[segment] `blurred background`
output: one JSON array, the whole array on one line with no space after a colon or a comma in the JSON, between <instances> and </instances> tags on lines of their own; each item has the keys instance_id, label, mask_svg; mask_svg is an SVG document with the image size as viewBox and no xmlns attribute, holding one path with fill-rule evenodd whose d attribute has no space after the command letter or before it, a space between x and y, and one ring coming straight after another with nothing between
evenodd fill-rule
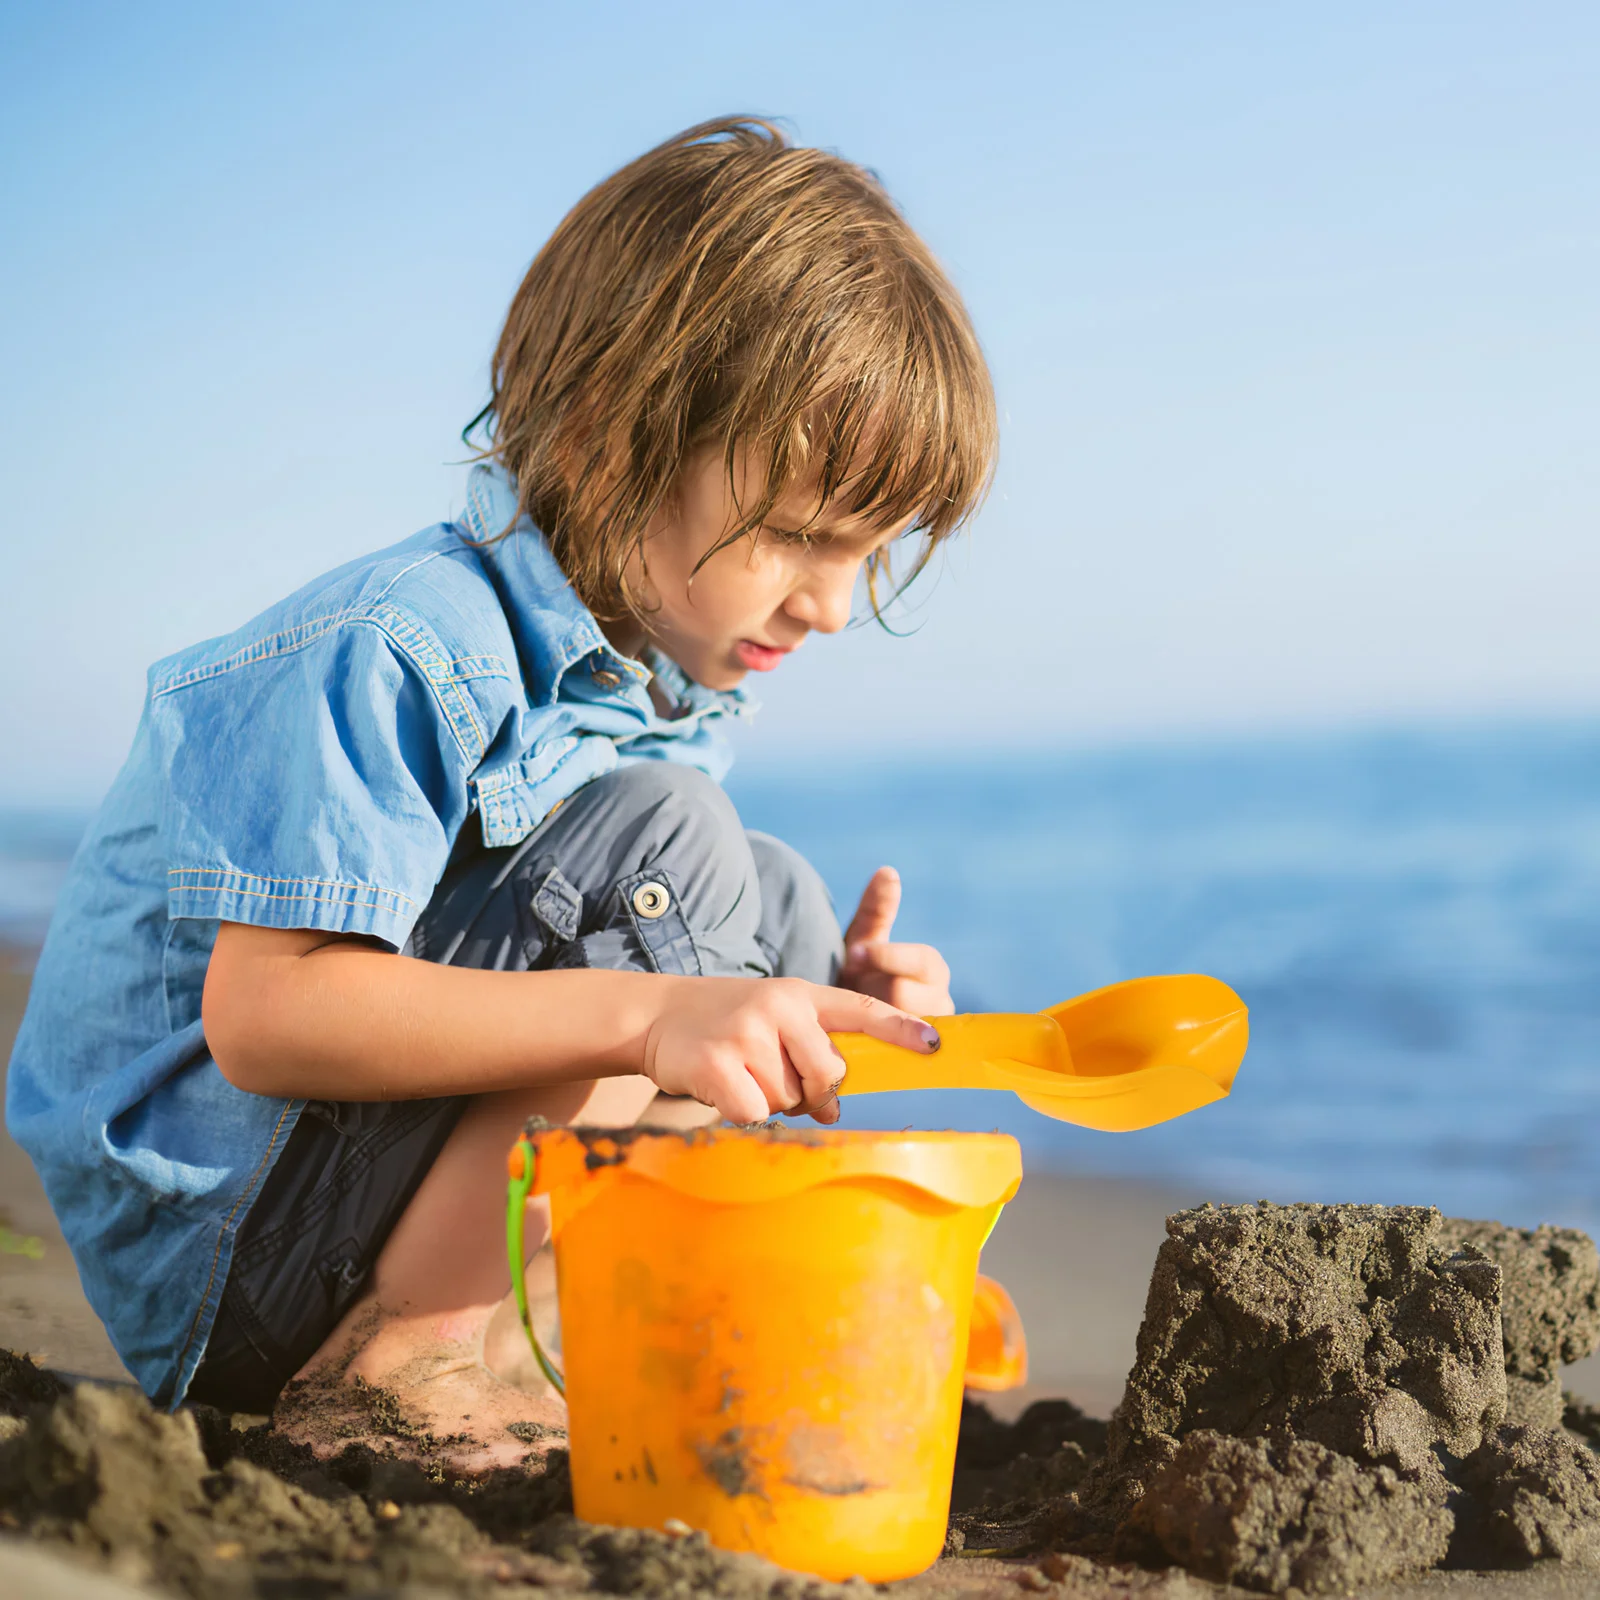
<instances>
[{"instance_id":1,"label":"blurred background","mask_svg":"<svg viewBox=\"0 0 1600 1600\"><path fill-rule=\"evenodd\" d=\"M0 697L0 933L23 974L80 828L128 747L150 661L234 625L319 571L458 511L466 473L460 429L482 404L497 323L528 261L566 208L597 179L678 128L724 111L763 112L875 169L952 271L988 347L1003 410L1003 465L989 506L883 630L814 641L770 681L731 786L748 819L807 850L847 911L873 866L893 861L907 882L902 934L945 949L964 1009L1031 1009L1142 972L1207 970L1253 1006L1254 1044L1231 1102L1146 1135L1082 1135L985 1096L852 1104L855 1123L1003 1126L1023 1136L1033 1168L1151 1178L1224 1196L1422 1201L1514 1222L1600 1222L1593 1136L1600 1099L1600 133L1600 11L1585 4L960 4L817 0L803 8L630 4L44 5L0 9L0 458L9 515L0 546L0 617L11 692Z\"/></svg>"}]
</instances>

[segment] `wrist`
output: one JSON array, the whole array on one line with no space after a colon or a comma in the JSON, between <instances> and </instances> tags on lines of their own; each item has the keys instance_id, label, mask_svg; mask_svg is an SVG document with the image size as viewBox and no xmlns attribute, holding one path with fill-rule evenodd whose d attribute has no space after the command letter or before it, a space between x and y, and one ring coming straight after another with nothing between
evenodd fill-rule
<instances>
[{"instance_id":1,"label":"wrist","mask_svg":"<svg viewBox=\"0 0 1600 1600\"><path fill-rule=\"evenodd\" d=\"M630 1070L641 1074L661 1088L658 1076L659 1050L665 1026L680 1003L684 986L694 980L677 974L653 974L649 976L645 1007Z\"/></svg>"},{"instance_id":2,"label":"wrist","mask_svg":"<svg viewBox=\"0 0 1600 1600\"><path fill-rule=\"evenodd\" d=\"M574 1076L613 1076L642 1075L654 1079L655 1050L661 1026L675 1006L684 984L694 980L673 974L581 968L569 973L578 991L573 997L579 1011L591 1020L583 1029L587 1046L573 1062Z\"/></svg>"}]
</instances>

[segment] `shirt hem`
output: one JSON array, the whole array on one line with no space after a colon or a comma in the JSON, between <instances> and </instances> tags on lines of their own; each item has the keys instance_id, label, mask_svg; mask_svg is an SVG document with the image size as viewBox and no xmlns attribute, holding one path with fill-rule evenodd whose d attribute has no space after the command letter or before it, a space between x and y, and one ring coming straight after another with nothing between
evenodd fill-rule
<instances>
[{"instance_id":1,"label":"shirt hem","mask_svg":"<svg viewBox=\"0 0 1600 1600\"><path fill-rule=\"evenodd\" d=\"M169 917L220 920L274 928L304 928L377 937L398 947L404 943L421 911L417 902L403 893L372 884L305 878L274 878L215 868L172 868L168 874L167 907Z\"/></svg>"},{"instance_id":2,"label":"shirt hem","mask_svg":"<svg viewBox=\"0 0 1600 1600\"><path fill-rule=\"evenodd\" d=\"M223 1220L217 1233L207 1282L174 1369L171 1395L157 1394L153 1399L174 1412L182 1403L205 1354L229 1274L238 1231L298 1121L304 1100L286 1100L266 1149L249 1180Z\"/></svg>"}]
</instances>

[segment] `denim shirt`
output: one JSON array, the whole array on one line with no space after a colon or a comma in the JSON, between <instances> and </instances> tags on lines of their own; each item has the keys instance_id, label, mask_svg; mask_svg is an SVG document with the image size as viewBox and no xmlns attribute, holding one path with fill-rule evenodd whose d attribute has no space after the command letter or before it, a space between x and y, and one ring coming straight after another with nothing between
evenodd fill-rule
<instances>
[{"instance_id":1,"label":"denim shirt","mask_svg":"<svg viewBox=\"0 0 1600 1600\"><path fill-rule=\"evenodd\" d=\"M237 632L178 653L153 667L134 748L75 857L43 950L9 1070L6 1123L34 1161L76 1260L86 1293L130 1371L155 1401L177 1405L204 1353L240 1223L304 1105L233 1088L210 1059L200 1021L204 977L219 921L375 936L399 950L434 890L462 828L475 816L488 847L520 842L568 795L623 762L661 758L693 764L720 780L731 761L717 723L747 706L742 694L705 690L662 657L643 664L615 653L528 522L493 542L517 517L513 487L496 468L474 469L464 516L317 579ZM662 718L647 692L652 672L677 714Z\"/></svg>"}]
</instances>

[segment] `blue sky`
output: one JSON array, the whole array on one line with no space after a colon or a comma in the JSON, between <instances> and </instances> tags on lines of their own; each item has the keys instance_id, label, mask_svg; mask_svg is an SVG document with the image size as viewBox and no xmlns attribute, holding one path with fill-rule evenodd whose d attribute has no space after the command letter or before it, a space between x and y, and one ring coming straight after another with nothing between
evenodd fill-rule
<instances>
[{"instance_id":1,"label":"blue sky","mask_svg":"<svg viewBox=\"0 0 1600 1600\"><path fill-rule=\"evenodd\" d=\"M743 739L756 759L1132 739L1393 718L1600 710L1600 428L1600 11L1590 5L848 4L739 8L661 4L84 5L24 0L0 10L0 361L0 468L9 510L0 550L0 612L13 692L0 700L0 799L82 799L101 788L127 748L148 662L194 639L226 630L317 571L451 513L461 503L460 426L479 407L498 319L528 260L567 206L607 171L683 125L726 110L764 112L878 170L961 284L991 356L1004 414L1003 465L991 504L921 598L915 636L819 639L762 687L768 708Z\"/></svg>"}]
</instances>

